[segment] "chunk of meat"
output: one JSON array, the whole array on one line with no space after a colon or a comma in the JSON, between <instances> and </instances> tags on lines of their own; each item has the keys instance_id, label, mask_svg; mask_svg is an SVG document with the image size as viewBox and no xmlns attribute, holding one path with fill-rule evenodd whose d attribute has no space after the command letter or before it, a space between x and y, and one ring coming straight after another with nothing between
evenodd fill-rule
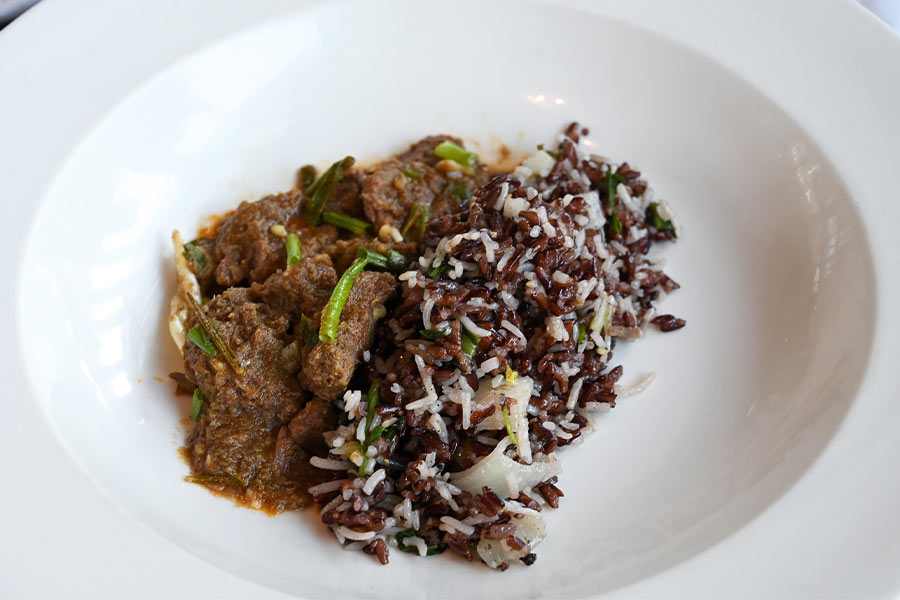
<instances>
[{"instance_id":1,"label":"chunk of meat","mask_svg":"<svg viewBox=\"0 0 900 600\"><path fill-rule=\"evenodd\" d=\"M320 343L312 348L304 347L302 355L301 385L316 396L330 401L339 395L348 385L363 350L370 346L377 315L376 311L383 311L383 305L394 293L396 285L394 276L388 273L366 271L357 276L343 311L334 344Z\"/></svg>"},{"instance_id":2,"label":"chunk of meat","mask_svg":"<svg viewBox=\"0 0 900 600\"><path fill-rule=\"evenodd\" d=\"M411 260L415 259L416 247L415 242L387 242L362 236L356 236L345 240L338 240L323 250L331 259L335 269L338 273L342 273L354 260L360 247L365 247L383 254L388 249L396 250Z\"/></svg>"},{"instance_id":3,"label":"chunk of meat","mask_svg":"<svg viewBox=\"0 0 900 600\"><path fill-rule=\"evenodd\" d=\"M286 266L285 238L272 231L273 225L281 225L288 232L297 234L304 255L316 254L339 238L338 229L330 225L312 227L301 220L298 211L301 195L299 191L293 190L286 193L270 196L256 202L244 202L218 225L214 247L214 254L218 262L215 267L215 280L221 286L232 286L264 281L273 273Z\"/></svg>"},{"instance_id":4,"label":"chunk of meat","mask_svg":"<svg viewBox=\"0 0 900 600\"><path fill-rule=\"evenodd\" d=\"M186 374L199 387L206 399L199 421L188 439L188 449L192 470L195 475L223 476L237 484L228 491L252 506L281 510L302 507L311 501L306 489L313 484L308 480L289 480L283 476L275 461L277 436L280 429L296 415L302 403L301 390L295 377L281 367L281 353L287 342L288 318L263 303L253 302L248 288L232 288L217 296L203 308L227 340L244 366L239 375L222 360L220 355L210 357L192 342L184 345ZM196 315L191 315L188 326L197 326Z\"/></svg>"},{"instance_id":5,"label":"chunk of meat","mask_svg":"<svg viewBox=\"0 0 900 600\"><path fill-rule=\"evenodd\" d=\"M319 311L328 300L337 281L337 275L329 257L324 254L305 255L301 262L290 266L273 274L263 284L255 283L250 287L250 297L262 302L272 309L288 316L293 320L304 314L310 316Z\"/></svg>"},{"instance_id":6,"label":"chunk of meat","mask_svg":"<svg viewBox=\"0 0 900 600\"><path fill-rule=\"evenodd\" d=\"M287 425L291 439L309 454L323 456L328 453L328 446L324 443L323 432L335 429L338 424L337 414L333 408L325 401L320 398L313 398L306 405Z\"/></svg>"},{"instance_id":7,"label":"chunk of meat","mask_svg":"<svg viewBox=\"0 0 900 600\"><path fill-rule=\"evenodd\" d=\"M280 429L276 442L275 462L282 476L290 480L308 482L309 486L329 480L337 474L315 468L308 462L311 456L327 457L329 447L324 443L323 432L335 429L338 423L337 413L323 400L314 398L287 424Z\"/></svg>"},{"instance_id":8,"label":"chunk of meat","mask_svg":"<svg viewBox=\"0 0 900 600\"><path fill-rule=\"evenodd\" d=\"M325 206L325 210L339 212L357 218L364 219L365 217L362 202L360 196L362 189L362 174L356 170L345 172L342 179L335 188L333 196Z\"/></svg>"},{"instance_id":9,"label":"chunk of meat","mask_svg":"<svg viewBox=\"0 0 900 600\"><path fill-rule=\"evenodd\" d=\"M186 254L191 271L195 274L201 289L205 290L214 282L216 263L216 256L213 245L213 240L204 237L200 237L193 240L187 244Z\"/></svg>"},{"instance_id":10,"label":"chunk of meat","mask_svg":"<svg viewBox=\"0 0 900 600\"><path fill-rule=\"evenodd\" d=\"M464 145L461 139L453 136L443 135L436 135L432 136L428 136L410 145L407 151L395 156L400 162L418 162L435 168L442 159L435 154L434 149L441 143L445 141L449 141L462 147Z\"/></svg>"},{"instance_id":11,"label":"chunk of meat","mask_svg":"<svg viewBox=\"0 0 900 600\"><path fill-rule=\"evenodd\" d=\"M415 204L431 206L435 194L424 177L420 180L413 179L402 173L406 165L395 160L389 160L379 165L367 177L363 185L362 197L366 216L374 225L377 231L384 223L401 229L411 206ZM429 178L434 178L434 171L430 169Z\"/></svg>"},{"instance_id":12,"label":"chunk of meat","mask_svg":"<svg viewBox=\"0 0 900 600\"><path fill-rule=\"evenodd\" d=\"M287 193L270 196L256 202L242 202L236 210L222 220L218 226L214 248L218 263L215 272L215 281L223 286L234 286L246 281L261 282L278 269L285 265L284 239L271 231L273 225L285 225L299 208L300 192L292 191Z\"/></svg>"},{"instance_id":13,"label":"chunk of meat","mask_svg":"<svg viewBox=\"0 0 900 600\"><path fill-rule=\"evenodd\" d=\"M464 207L464 202L460 197L460 190L465 187L472 191L488 179L488 170L481 164L476 164L471 175L466 175L460 172L445 173L440 167L442 160L433 153L439 143L448 140L461 145L460 139L447 136L431 136L412 145L407 152L379 164L368 173L362 185L361 197L366 216L375 226L376 232L384 223L401 229L412 206L418 204L430 207L432 219L455 213ZM403 170L418 172L422 177L409 177Z\"/></svg>"}]
</instances>

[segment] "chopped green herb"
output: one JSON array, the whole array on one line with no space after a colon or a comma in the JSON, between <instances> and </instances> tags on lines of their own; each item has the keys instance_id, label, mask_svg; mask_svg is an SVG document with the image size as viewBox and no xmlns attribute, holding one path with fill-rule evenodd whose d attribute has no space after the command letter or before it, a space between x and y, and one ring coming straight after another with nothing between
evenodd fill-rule
<instances>
[{"instance_id":1,"label":"chopped green herb","mask_svg":"<svg viewBox=\"0 0 900 600\"><path fill-rule=\"evenodd\" d=\"M418 181L422 179L423 173L417 170L410 167L404 167L401 169L405 176Z\"/></svg>"},{"instance_id":2,"label":"chopped green herb","mask_svg":"<svg viewBox=\"0 0 900 600\"><path fill-rule=\"evenodd\" d=\"M370 265L394 271L401 271L407 266L407 258L402 254L392 249L388 249L387 254L383 254L364 247L360 247L357 252L357 258L366 260L368 265Z\"/></svg>"},{"instance_id":3,"label":"chopped green herb","mask_svg":"<svg viewBox=\"0 0 900 600\"><path fill-rule=\"evenodd\" d=\"M399 427L399 423L395 423L388 427L380 425L374 428L367 437L367 445L371 445L376 441L381 438L391 441L396 434Z\"/></svg>"},{"instance_id":4,"label":"chopped green herb","mask_svg":"<svg viewBox=\"0 0 900 600\"><path fill-rule=\"evenodd\" d=\"M450 264L445 262L438 265L429 267L426 271L427 276L433 278L437 278L441 275L448 271L450 268Z\"/></svg>"},{"instance_id":5,"label":"chopped green herb","mask_svg":"<svg viewBox=\"0 0 900 600\"><path fill-rule=\"evenodd\" d=\"M340 317L353 286L355 279L368 263L367 258L357 257L340 278L322 312L321 323L319 333L319 341L330 344L334 343L336 334L340 321Z\"/></svg>"},{"instance_id":6,"label":"chopped green herb","mask_svg":"<svg viewBox=\"0 0 900 600\"><path fill-rule=\"evenodd\" d=\"M545 148L543 144L539 144L537 147L538 151L542 150L548 154L553 158L558 160L559 156L559 152L557 151L550 150Z\"/></svg>"},{"instance_id":7,"label":"chopped green herb","mask_svg":"<svg viewBox=\"0 0 900 600\"><path fill-rule=\"evenodd\" d=\"M205 397L199 387L194 389L193 396L192 406L190 415L192 420L197 421L203 407L205 403Z\"/></svg>"},{"instance_id":8,"label":"chopped green herb","mask_svg":"<svg viewBox=\"0 0 900 600\"><path fill-rule=\"evenodd\" d=\"M199 302L189 293L185 292L183 295L194 312L203 327L217 349L229 365L239 374L243 374L243 368L227 340L219 331L214 321L205 315Z\"/></svg>"},{"instance_id":9,"label":"chopped green herb","mask_svg":"<svg viewBox=\"0 0 900 600\"><path fill-rule=\"evenodd\" d=\"M305 194L310 195L302 209L302 215L305 221L311 225L316 225L326 204L331 198L338 183L342 180L344 171L352 167L355 162L354 157L348 156L333 164L322 176L306 189Z\"/></svg>"},{"instance_id":10,"label":"chopped green herb","mask_svg":"<svg viewBox=\"0 0 900 600\"><path fill-rule=\"evenodd\" d=\"M477 156L475 153L468 151L447 139L436 146L434 152L439 158L452 160L462 166L471 166L475 164L477 160Z\"/></svg>"},{"instance_id":11,"label":"chopped green herb","mask_svg":"<svg viewBox=\"0 0 900 600\"><path fill-rule=\"evenodd\" d=\"M368 222L333 211L324 211L322 214L322 220L325 222L347 230L358 235L365 234L371 235L374 227Z\"/></svg>"},{"instance_id":12,"label":"chopped green herb","mask_svg":"<svg viewBox=\"0 0 900 600\"><path fill-rule=\"evenodd\" d=\"M474 354L477 346L480 341L479 337L471 333L467 329L463 328L461 334L461 348L464 353L471 358Z\"/></svg>"},{"instance_id":13,"label":"chopped green herb","mask_svg":"<svg viewBox=\"0 0 900 600\"><path fill-rule=\"evenodd\" d=\"M396 422L384 430L383 437L389 442L393 440L399 430L400 424L399 422Z\"/></svg>"},{"instance_id":14,"label":"chopped green herb","mask_svg":"<svg viewBox=\"0 0 900 600\"><path fill-rule=\"evenodd\" d=\"M433 341L450 333L446 330L428 329L420 329L419 332L421 336L428 340Z\"/></svg>"},{"instance_id":15,"label":"chopped green herb","mask_svg":"<svg viewBox=\"0 0 900 600\"><path fill-rule=\"evenodd\" d=\"M396 250L389 248L386 253L388 269L394 271L400 271L405 270L408 264L408 260L405 255Z\"/></svg>"},{"instance_id":16,"label":"chopped green herb","mask_svg":"<svg viewBox=\"0 0 900 600\"><path fill-rule=\"evenodd\" d=\"M286 237L285 242L285 246L287 258L287 266L289 266L300 263L302 259L302 252L298 236L293 233L289 233Z\"/></svg>"},{"instance_id":17,"label":"chopped green herb","mask_svg":"<svg viewBox=\"0 0 900 600\"><path fill-rule=\"evenodd\" d=\"M518 441L516 436L513 431L510 419L508 407L505 403L501 405L501 411L503 418L504 424L508 435L513 444L518 445Z\"/></svg>"},{"instance_id":18,"label":"chopped green herb","mask_svg":"<svg viewBox=\"0 0 900 600\"><path fill-rule=\"evenodd\" d=\"M404 552L418 555L419 552L416 546L407 546L403 540L410 537L423 537L418 532L412 529L408 529L395 534L395 539L398 549ZM445 549L437 545L426 545L426 555L434 555L442 553Z\"/></svg>"},{"instance_id":19,"label":"chopped green herb","mask_svg":"<svg viewBox=\"0 0 900 600\"><path fill-rule=\"evenodd\" d=\"M450 193L457 198L459 204L462 205L470 200L472 196L472 191L470 187L464 183L458 181L452 183L450 187Z\"/></svg>"},{"instance_id":20,"label":"chopped green herb","mask_svg":"<svg viewBox=\"0 0 900 600\"><path fill-rule=\"evenodd\" d=\"M405 237L409 234L409 237L415 241L420 241L424 236L428 221L430 220L430 206L419 204L414 204L410 209L406 220L401 230L401 235Z\"/></svg>"},{"instance_id":21,"label":"chopped green herb","mask_svg":"<svg viewBox=\"0 0 900 600\"><path fill-rule=\"evenodd\" d=\"M577 324L577 343L580 344L586 341L587 333L587 327L582 323Z\"/></svg>"},{"instance_id":22,"label":"chopped green herb","mask_svg":"<svg viewBox=\"0 0 900 600\"><path fill-rule=\"evenodd\" d=\"M198 239L185 243L183 247L183 255L195 268L193 269L195 273L201 273L205 271L208 264L208 258L206 253L201 246L200 242L205 240L205 238L198 238Z\"/></svg>"},{"instance_id":23,"label":"chopped green herb","mask_svg":"<svg viewBox=\"0 0 900 600\"><path fill-rule=\"evenodd\" d=\"M312 165L305 165L298 171L298 181L300 189L305 192L313 185L317 177L317 169Z\"/></svg>"},{"instance_id":24,"label":"chopped green herb","mask_svg":"<svg viewBox=\"0 0 900 600\"><path fill-rule=\"evenodd\" d=\"M675 234L675 229L671 220L664 220L658 213L658 203L654 202L651 202L648 207L651 217L651 223L654 228L660 231L669 231Z\"/></svg>"},{"instance_id":25,"label":"chopped green herb","mask_svg":"<svg viewBox=\"0 0 900 600\"><path fill-rule=\"evenodd\" d=\"M316 346L319 341L318 334L311 319L305 314L301 314L297 332L300 339L304 345L311 348Z\"/></svg>"},{"instance_id":26,"label":"chopped green herb","mask_svg":"<svg viewBox=\"0 0 900 600\"><path fill-rule=\"evenodd\" d=\"M371 445L375 441L381 437L385 429L383 426L379 425L373 429L366 438L366 444Z\"/></svg>"},{"instance_id":27,"label":"chopped green herb","mask_svg":"<svg viewBox=\"0 0 900 600\"><path fill-rule=\"evenodd\" d=\"M606 174L607 186L607 196L610 208L610 227L613 232L618 234L622 234L624 229L622 224L617 214L616 205L616 191L618 184L626 182L623 177L610 171Z\"/></svg>"},{"instance_id":28,"label":"chopped green herb","mask_svg":"<svg viewBox=\"0 0 900 600\"><path fill-rule=\"evenodd\" d=\"M197 346L205 353L210 356L215 356L218 351L204 328L195 326L188 331L187 338Z\"/></svg>"},{"instance_id":29,"label":"chopped green herb","mask_svg":"<svg viewBox=\"0 0 900 600\"><path fill-rule=\"evenodd\" d=\"M380 401L380 394L381 380L377 377L370 386L367 398L367 411L365 419L365 431L364 442L361 447L361 452L364 457L358 471L359 476L365 475L369 458L366 453L369 445L377 439L381 434L383 427L376 437L371 437L374 431L372 425L374 421L375 409Z\"/></svg>"},{"instance_id":30,"label":"chopped green herb","mask_svg":"<svg viewBox=\"0 0 900 600\"><path fill-rule=\"evenodd\" d=\"M244 487L244 483L234 475L228 474L222 475L191 475L184 478L186 482L199 484L208 486L211 485L215 485L227 487Z\"/></svg>"}]
</instances>

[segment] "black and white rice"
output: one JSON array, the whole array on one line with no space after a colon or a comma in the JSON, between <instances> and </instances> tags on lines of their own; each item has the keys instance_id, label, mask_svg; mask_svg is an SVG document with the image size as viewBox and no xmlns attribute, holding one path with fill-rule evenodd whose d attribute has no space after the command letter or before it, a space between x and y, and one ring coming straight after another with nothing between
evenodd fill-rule
<instances>
[{"instance_id":1,"label":"black and white rice","mask_svg":"<svg viewBox=\"0 0 900 600\"><path fill-rule=\"evenodd\" d=\"M369 414L368 389L349 390L337 402L344 424L324 436L331 449L329 459L313 459L315 466L347 474L310 490L322 507L322 519L347 549L363 549L386 564L390 547L423 556L449 549L469 560L479 559L492 568L506 569L512 562L534 563L536 547L547 534L541 512L560 503L558 448L578 443L593 426L592 416L615 407L623 367L610 365L617 340L639 338L651 322L667 332L685 324L671 315L657 315L653 305L678 287L647 254L654 243L674 239L680 230L668 206L657 199L635 169L592 154L582 140L587 131L574 124L559 136L556 151L538 150L511 173L498 175L476 192L464 213L432 221L427 228L424 251L416 268L400 275L402 297L378 326L374 346L364 355L361 380L380 382L373 414ZM618 178L613 208L607 191Z\"/></svg>"}]
</instances>

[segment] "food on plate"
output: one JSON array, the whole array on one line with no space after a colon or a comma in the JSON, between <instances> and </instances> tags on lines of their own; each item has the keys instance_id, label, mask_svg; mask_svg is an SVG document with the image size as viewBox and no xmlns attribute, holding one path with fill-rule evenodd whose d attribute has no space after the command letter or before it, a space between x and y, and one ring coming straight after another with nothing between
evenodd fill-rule
<instances>
[{"instance_id":1,"label":"food on plate","mask_svg":"<svg viewBox=\"0 0 900 600\"><path fill-rule=\"evenodd\" d=\"M423 556L447 550L502 570L515 562L531 565L546 534L543 510L560 505L558 449L578 443L593 426L593 416L615 407L623 367L611 364L617 341L639 339L651 323L664 332L677 330L685 321L656 311L654 304L679 287L648 254L656 243L675 240L680 228L666 202L657 200L637 170L591 153L586 130L573 122L550 148L541 146L510 172L494 172L454 137L430 136L383 162L361 169L347 156L320 174L311 166L301 168L295 189L243 204L222 219L210 235L185 243L178 231L173 234L178 290L171 303L170 330L184 357L184 372L173 374L180 391L194 395L191 416L196 422L185 444L193 481L253 507L279 511L319 504L322 520L346 548L360 549L387 564L391 549Z\"/></svg>"}]
</instances>

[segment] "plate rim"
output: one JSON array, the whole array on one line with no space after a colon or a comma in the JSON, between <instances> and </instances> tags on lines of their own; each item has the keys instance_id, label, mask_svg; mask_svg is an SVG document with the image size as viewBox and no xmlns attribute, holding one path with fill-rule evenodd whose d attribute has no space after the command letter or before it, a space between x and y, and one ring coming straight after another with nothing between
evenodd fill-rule
<instances>
[{"instance_id":1,"label":"plate rim","mask_svg":"<svg viewBox=\"0 0 900 600\"><path fill-rule=\"evenodd\" d=\"M900 343L887 332L900 331L900 317L885 307L900 305L900 281L890 280L900 267L900 246L890 231L900 225L900 207L890 202L890 166L900 161L900 112L885 124L871 117L890 115L883 108L900 105L900 38L864 9L848 0L828 3L776 3L761 11L753 0L726 3L692 0L675 6L662 0L612 1L544 0L540 3L564 6L630 22L700 52L748 81L794 119L833 164L845 166L841 174L853 195L872 248L878 304L870 367L856 398L835 437L795 486L746 527L715 546L665 572L614 591L610 595L716 596L724 592L748 596L845 594L895 596L900 592L900 519L873 521L900 498L900 483L853 466L860 462L898 464L900 443L885 442L900 425L900 407L891 407L889 397L900 397L900 384L893 376L890 358L900 358ZM40 198L70 153L104 115L140 84L176 60L247 26L316 1L267 0L250 6L237 0L182 3L103 0L87 5L45 0L0 34L0 56L14 58L0 62L0 80L23 83L0 98L0 163L12 167L0 183L9 222L32 222L38 207L8 198ZM0 370L8 384L6 419L0 421L0 463L11 473L27 473L12 457L39 439L45 446L43 463L58 472L101 543L119 543L120 530L135 538L129 547L165 570L165 580L140 575L124 552L98 561L73 538L66 541L77 558L69 576L82 578L83 593L115 597L126 580L147 581L141 595L171 594L173 580L184 597L282 597L286 595L224 572L161 538L113 506L77 467L54 437L37 404L24 402L32 393L13 343L0 350ZM17 283L0 290L0 328L17 341L17 296L22 251L30 226L0 238L0 271ZM199 33L183 23L166 30L169 45L152 53L139 45L176 14L187 24L186 13L204 18L206 28ZM7 500L3 523L22 538L27 526L40 525L25 502ZM12 590L22 595L73 592L70 577L43 578L41 591L23 586L27 578L12 578ZM856 132L830 120L848 107L866 107L871 118L856 121ZM821 565L841 565L850 547L870 568L849 575L840 569L822 570ZM27 553L0 549L6 569L28 572ZM761 551L773 544L765 529L775 527L793 538L773 556ZM818 494L842 481L844 490L866 489L868 493L822 501ZM804 77L802 88L791 84L791 71L771 67L787 54ZM792 565L790 578L778 564L787 552L807 558L806 565ZM74 96L40 97L60 82L80 92ZM85 80L74 77L88 49L94 62ZM840 30L845 43L839 46L814 32ZM858 67L833 78L830 66L854 64ZM109 568L111 562L120 572L104 582L94 577ZM696 22L701 14L717 27L697 32ZM842 531L821 532L822 522L842 522ZM764 31L767 44L762 49L751 42ZM111 35L99 36L112 21L118 30ZM848 500L854 500L854 515L843 514ZM70 56L60 56L60 47L75 48ZM90 44L83 43L85 34L98 34Z\"/></svg>"}]
</instances>

